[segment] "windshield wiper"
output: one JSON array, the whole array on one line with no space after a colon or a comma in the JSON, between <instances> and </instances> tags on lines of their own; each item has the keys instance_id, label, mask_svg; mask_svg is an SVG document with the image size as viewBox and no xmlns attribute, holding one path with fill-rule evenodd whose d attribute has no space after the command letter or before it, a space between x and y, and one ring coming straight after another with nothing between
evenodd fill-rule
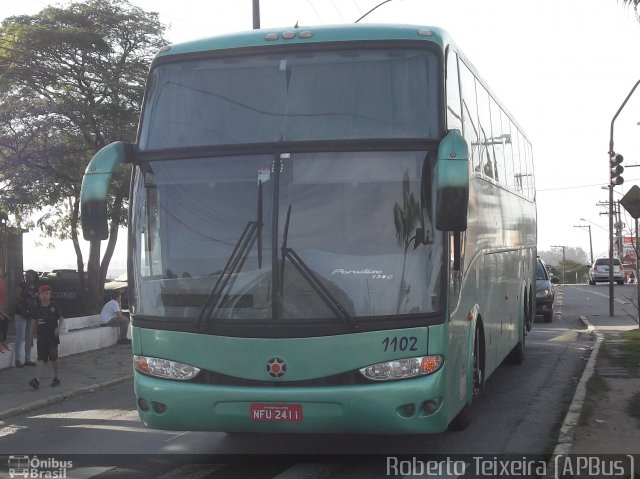
<instances>
[{"instance_id":1,"label":"windshield wiper","mask_svg":"<svg viewBox=\"0 0 640 479\"><path fill-rule=\"evenodd\" d=\"M199 324L202 324L204 320L208 320L214 313L223 297L222 293L227 287L231 288L235 280L234 274L241 270L256 239L258 243L258 269L262 269L262 210L263 206L262 197L262 181L258 181L258 194L257 221L248 222L244 229L224 267L206 298L198 317Z\"/></svg>"},{"instance_id":2,"label":"windshield wiper","mask_svg":"<svg viewBox=\"0 0 640 479\"><path fill-rule=\"evenodd\" d=\"M241 269L248 255L250 249L256 241L256 236L257 222L249 222L237 242L232 253L224 267L220 273L214 285L210 291L205 301L199 314L198 321L201 322L211 317L213 313L217 308L222 298L222 293L227 286L234 273Z\"/></svg>"},{"instance_id":3,"label":"windshield wiper","mask_svg":"<svg viewBox=\"0 0 640 479\"><path fill-rule=\"evenodd\" d=\"M283 236L282 254L283 254L280 276L280 297L284 297L284 265L287 258L291 263L335 315L341 320L353 331L358 330L358 325L342 305L325 285L319 280L317 275L313 271L292 248L287 247L288 230L291 211L291 205L289 205L286 218Z\"/></svg>"}]
</instances>

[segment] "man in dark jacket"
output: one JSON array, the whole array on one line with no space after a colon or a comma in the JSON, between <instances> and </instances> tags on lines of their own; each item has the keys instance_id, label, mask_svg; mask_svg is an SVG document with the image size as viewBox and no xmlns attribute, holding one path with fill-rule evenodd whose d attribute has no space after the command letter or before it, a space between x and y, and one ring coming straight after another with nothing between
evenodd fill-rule
<instances>
[{"instance_id":1,"label":"man in dark jacket","mask_svg":"<svg viewBox=\"0 0 640 479\"><path fill-rule=\"evenodd\" d=\"M59 305L51 300L51 287L47 285L43 285L39 287L39 302L35 309L33 316L34 320L34 328L37 324L37 353L36 376L30 380L29 384L33 389L38 389L40 384L39 378L43 367L44 362L52 361L54 376L51 386L56 387L60 385L58 351L59 335L63 322L63 316Z\"/></svg>"}]
</instances>

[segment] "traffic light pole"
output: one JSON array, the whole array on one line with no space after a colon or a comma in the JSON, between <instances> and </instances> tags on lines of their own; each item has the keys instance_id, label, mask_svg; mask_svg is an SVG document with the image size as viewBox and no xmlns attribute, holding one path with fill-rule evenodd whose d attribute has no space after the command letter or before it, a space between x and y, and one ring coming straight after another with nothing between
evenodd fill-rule
<instances>
[{"instance_id":1,"label":"traffic light pole","mask_svg":"<svg viewBox=\"0 0 640 479\"><path fill-rule=\"evenodd\" d=\"M614 317L614 294L613 271L613 246L614 242L613 227L613 191L614 185L609 183L609 311L610 317Z\"/></svg>"},{"instance_id":2,"label":"traffic light pole","mask_svg":"<svg viewBox=\"0 0 640 479\"><path fill-rule=\"evenodd\" d=\"M613 188L615 186L610 179L609 186L609 308L610 316L614 317L614 296L613 273L613 246L614 242L613 223ZM611 121L610 132L609 155L609 166L610 174L616 154L614 150L614 142L613 138L614 126L615 121L633 93L640 83L639 79L633 87L621 105Z\"/></svg>"}]
</instances>

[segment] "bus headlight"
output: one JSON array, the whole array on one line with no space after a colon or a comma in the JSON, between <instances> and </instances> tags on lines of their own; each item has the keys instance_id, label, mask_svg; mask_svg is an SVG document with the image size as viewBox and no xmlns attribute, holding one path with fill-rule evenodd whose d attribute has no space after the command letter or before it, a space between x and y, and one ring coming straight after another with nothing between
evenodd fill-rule
<instances>
[{"instance_id":1,"label":"bus headlight","mask_svg":"<svg viewBox=\"0 0 640 479\"><path fill-rule=\"evenodd\" d=\"M360 373L370 380L379 381L405 379L430 374L440 369L444 362L444 357L439 355L426 356L402 359L379 363L359 369Z\"/></svg>"},{"instance_id":2,"label":"bus headlight","mask_svg":"<svg viewBox=\"0 0 640 479\"><path fill-rule=\"evenodd\" d=\"M144 374L165 379L182 380L189 380L195 377L200 371L200 369L189 365L174 361L164 359L133 355L134 369Z\"/></svg>"}]
</instances>

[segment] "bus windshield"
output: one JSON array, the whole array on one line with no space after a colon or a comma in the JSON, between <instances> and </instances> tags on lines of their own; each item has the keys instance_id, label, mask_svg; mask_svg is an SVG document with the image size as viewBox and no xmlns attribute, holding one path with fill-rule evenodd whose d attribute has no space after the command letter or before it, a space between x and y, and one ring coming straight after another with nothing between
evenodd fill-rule
<instances>
[{"instance_id":1,"label":"bus windshield","mask_svg":"<svg viewBox=\"0 0 640 479\"><path fill-rule=\"evenodd\" d=\"M317 320L344 321L346 325L387 316L401 322L404 315L433 313L442 309L444 235L433 228L433 162L426 151L294 153L287 155L256 155L149 161L138 166L134 181L133 242L136 295L132 308L136 315L149 317L186 318L208 321L306 321Z\"/></svg>"},{"instance_id":2,"label":"bus windshield","mask_svg":"<svg viewBox=\"0 0 640 479\"><path fill-rule=\"evenodd\" d=\"M168 148L303 141L374 139L439 139L442 134L439 106L441 67L435 53L422 49L374 49L368 48L266 54L228 57L224 55L205 59L161 63L152 70L140 131L139 146L142 151Z\"/></svg>"}]
</instances>

